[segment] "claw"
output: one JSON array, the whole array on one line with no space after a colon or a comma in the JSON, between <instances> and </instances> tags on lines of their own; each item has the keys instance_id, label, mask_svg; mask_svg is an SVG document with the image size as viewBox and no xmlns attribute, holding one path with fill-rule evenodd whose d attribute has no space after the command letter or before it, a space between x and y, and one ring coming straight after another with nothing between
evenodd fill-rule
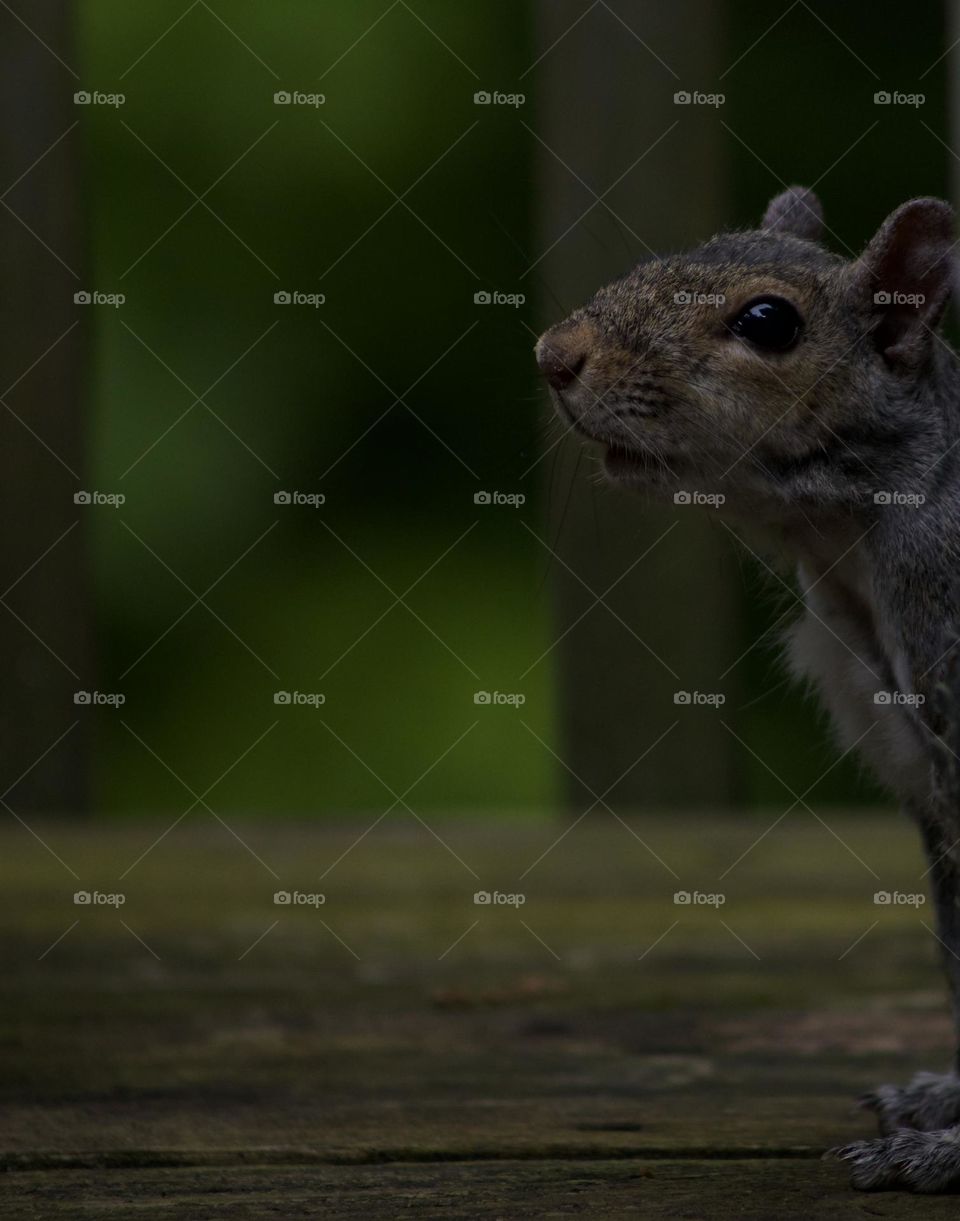
<instances>
[{"instance_id":1,"label":"claw","mask_svg":"<svg viewBox=\"0 0 960 1221\"><path fill-rule=\"evenodd\" d=\"M856 1155L859 1151L859 1148L866 1142L853 1142L845 1145L836 1146L829 1149L822 1155L821 1160L828 1160L834 1158L841 1160L848 1160Z\"/></svg>"}]
</instances>

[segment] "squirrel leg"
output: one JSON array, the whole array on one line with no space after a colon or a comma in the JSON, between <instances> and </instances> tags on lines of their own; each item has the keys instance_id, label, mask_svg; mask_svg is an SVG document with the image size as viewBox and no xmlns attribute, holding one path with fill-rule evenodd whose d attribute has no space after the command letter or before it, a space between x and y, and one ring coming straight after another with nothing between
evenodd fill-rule
<instances>
[{"instance_id":1,"label":"squirrel leg","mask_svg":"<svg viewBox=\"0 0 960 1221\"><path fill-rule=\"evenodd\" d=\"M934 1132L960 1122L960 1051L958 1051L953 1072L942 1074L923 1072L916 1074L906 1086L882 1085L861 1098L861 1105L877 1114L880 1131L888 1135L903 1127ZM921 822L929 865L941 955L951 990L957 1040L960 1048L960 885L960 871L939 826Z\"/></svg>"},{"instance_id":2,"label":"squirrel leg","mask_svg":"<svg viewBox=\"0 0 960 1221\"><path fill-rule=\"evenodd\" d=\"M919 1192L938 1192L960 1187L960 1050L956 1051L953 1071L947 1074L919 1073L904 1087L883 1085L860 1101L877 1113L882 1137L874 1141L857 1141L833 1152L850 1165L852 1186L862 1189L907 1189ZM960 655L955 646L941 669L934 693L933 715L935 795L930 808L913 812L922 832L927 858L942 958L950 986L958 1048L960 1044Z\"/></svg>"}]
</instances>

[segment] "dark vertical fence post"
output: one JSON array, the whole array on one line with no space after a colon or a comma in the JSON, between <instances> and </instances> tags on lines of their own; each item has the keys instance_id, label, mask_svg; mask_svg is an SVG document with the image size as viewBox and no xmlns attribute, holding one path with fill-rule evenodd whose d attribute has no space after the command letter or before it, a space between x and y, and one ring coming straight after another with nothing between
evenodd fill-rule
<instances>
[{"instance_id":1,"label":"dark vertical fence post","mask_svg":"<svg viewBox=\"0 0 960 1221\"><path fill-rule=\"evenodd\" d=\"M680 723L612 791L619 805L724 804L735 797L736 744L714 715L676 707L673 692L694 688L731 694L731 681L717 677L736 656L739 585L729 537L700 511L647 506L638 498L599 486L591 460L578 456L581 442L567 437L553 468L549 530L556 552L590 590L560 564L555 564L556 635L566 630L647 548L654 547L604 599L613 612L597 604L557 646L563 757L578 779L567 778L570 803L581 808L607 789L677 719ZM536 81L539 178L541 249L555 245L539 266L545 326L652 250L662 253L706 238L726 221L722 110L676 104L678 90L716 91L722 66L722 7L705 0L660 5L643 0L596 7L575 24L590 6L582 0L540 0L538 40L543 57L529 75ZM673 523L669 537L655 541Z\"/></svg>"},{"instance_id":2,"label":"dark vertical fence post","mask_svg":"<svg viewBox=\"0 0 960 1221\"><path fill-rule=\"evenodd\" d=\"M91 287L84 281L77 158L79 132L69 130L83 112L74 103L74 92L80 89L73 40L73 5L67 0L51 0L41 5L19 5L21 20L0 8L0 95L4 119L0 127L0 349L0 522L0 652L4 676L0 689L0 794L17 782L3 799L17 813L39 811L77 812L88 803L87 723L73 693L89 684L90 616L85 576L83 516L73 497L82 485L85 352L83 310L74 304L74 292Z\"/></svg>"}]
</instances>

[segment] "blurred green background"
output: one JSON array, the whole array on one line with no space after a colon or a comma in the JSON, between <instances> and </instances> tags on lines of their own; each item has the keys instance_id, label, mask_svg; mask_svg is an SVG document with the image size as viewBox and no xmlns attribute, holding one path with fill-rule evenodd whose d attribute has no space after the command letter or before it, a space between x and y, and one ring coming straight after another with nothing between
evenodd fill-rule
<instances>
[{"instance_id":1,"label":"blurred green background","mask_svg":"<svg viewBox=\"0 0 960 1221\"><path fill-rule=\"evenodd\" d=\"M577 302L555 300L548 274L519 279L542 247L536 129L542 111L536 5L523 1L284 0L176 7L158 1L83 0L76 8L79 87L125 93L125 105L83 107L79 129L90 286L127 297L123 307L91 310L93 365L88 394L89 486L127 496L123 509L98 508L87 517L97 626L98 688L127 695L123 709L93 709L96 808L112 813L170 811L213 784L217 806L259 814L383 809L407 791L417 810L535 812L556 810L563 782L555 707L558 624L551 608L549 555L522 523L544 536L567 490L536 457L551 433L531 351L536 333ZM745 0L723 5L723 63L732 64L765 34L722 82L727 104L710 118L729 159L727 226L754 225L780 181L817 182L834 233L858 250L890 209L912 194L949 194L950 155L919 123L947 134L947 59L929 69L947 47L942 7L873 3L781 5ZM802 792L836 757L821 716L784 678L773 635L741 664L742 697L724 715L783 780ZM747 556L741 562L739 639L724 644L730 662L769 626L784 598ZM587 14L556 54L602 56L607 42L629 37L608 5L582 6ZM741 751L736 804L781 804L785 788L758 760ZM817 790L821 801L874 800L877 796L847 760ZM923 89L924 112L871 108L878 88ZM523 90L524 108L475 106L476 89ZM527 293L522 308L475 306L474 293L496 288ZM526 495L523 508L474 506L474 493L493 488ZM475 706L476 690L523 691L523 708ZM278 690L324 693L323 707L275 705ZM323 106L274 104L276 90L323 92ZM274 304L276 291L325 294L323 306ZM323 507L273 503L279 491L324 494ZM587 106L584 124L632 122ZM623 269L643 253L624 235ZM618 7L641 30L644 5ZM717 549L734 546L718 528Z\"/></svg>"}]
</instances>

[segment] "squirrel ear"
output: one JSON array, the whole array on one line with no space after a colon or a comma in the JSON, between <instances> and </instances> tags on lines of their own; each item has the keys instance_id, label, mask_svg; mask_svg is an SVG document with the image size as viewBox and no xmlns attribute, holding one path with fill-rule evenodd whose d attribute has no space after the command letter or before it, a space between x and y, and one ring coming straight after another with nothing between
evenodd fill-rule
<instances>
[{"instance_id":1,"label":"squirrel ear","mask_svg":"<svg viewBox=\"0 0 960 1221\"><path fill-rule=\"evenodd\" d=\"M929 347L931 330L940 319L950 294L952 277L953 209L945 202L931 198L921 198L906 202L889 215L853 267L859 293L879 320L874 335L876 345L889 361L907 363L920 357Z\"/></svg>"},{"instance_id":2,"label":"squirrel ear","mask_svg":"<svg viewBox=\"0 0 960 1221\"><path fill-rule=\"evenodd\" d=\"M793 185L772 199L767 208L761 227L765 230L793 236L818 242L823 230L823 213L819 199L811 189Z\"/></svg>"}]
</instances>

